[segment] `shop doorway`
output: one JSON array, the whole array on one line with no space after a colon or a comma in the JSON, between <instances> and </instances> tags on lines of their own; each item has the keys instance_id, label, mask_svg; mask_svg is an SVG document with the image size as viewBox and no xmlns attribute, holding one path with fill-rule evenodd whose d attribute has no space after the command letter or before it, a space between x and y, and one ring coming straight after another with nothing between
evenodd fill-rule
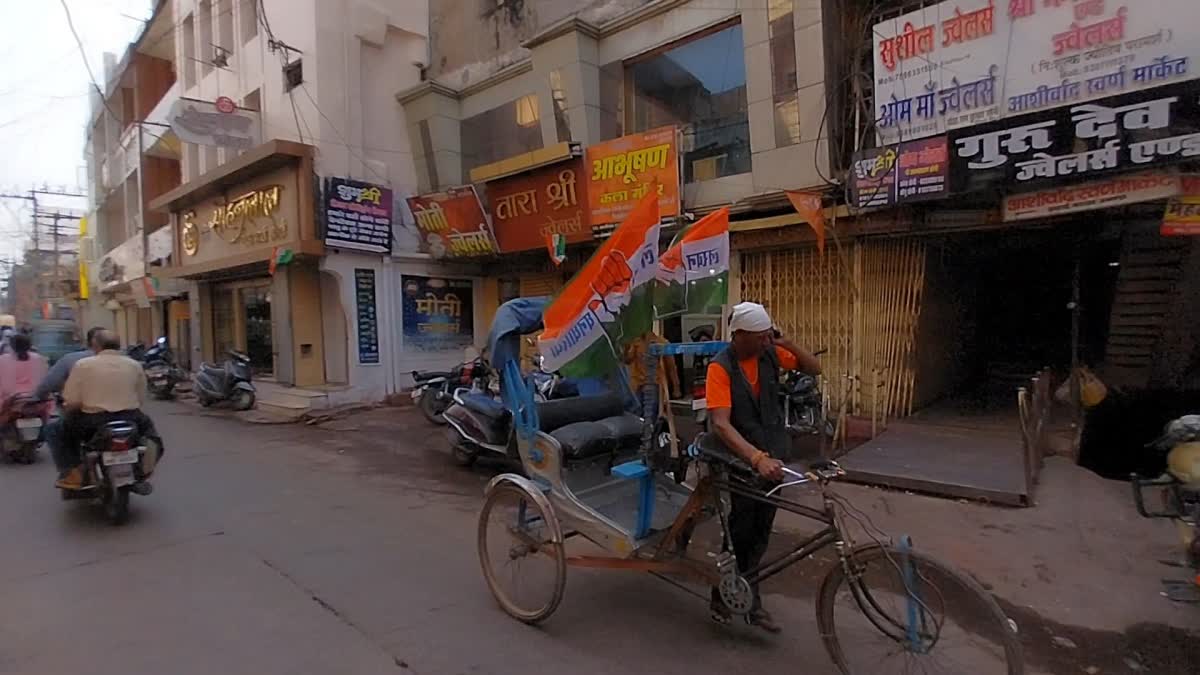
<instances>
[{"instance_id":1,"label":"shop doorway","mask_svg":"<svg viewBox=\"0 0 1200 675\"><path fill-rule=\"evenodd\" d=\"M264 376L273 374L274 356L271 315L271 295L269 285L258 285L242 288L241 293L241 307L245 328L245 351L255 374Z\"/></svg>"}]
</instances>

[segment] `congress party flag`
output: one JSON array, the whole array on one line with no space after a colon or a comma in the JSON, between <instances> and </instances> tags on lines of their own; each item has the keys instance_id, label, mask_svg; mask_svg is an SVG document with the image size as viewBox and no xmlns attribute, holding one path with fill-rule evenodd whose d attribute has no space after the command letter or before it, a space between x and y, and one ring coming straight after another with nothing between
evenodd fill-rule
<instances>
[{"instance_id":1,"label":"congress party flag","mask_svg":"<svg viewBox=\"0 0 1200 675\"><path fill-rule=\"evenodd\" d=\"M706 216L680 232L660 258L655 295L656 314L660 318L686 313L719 313L722 306L728 302L729 257L730 253L729 208L723 208Z\"/></svg>"},{"instance_id":2,"label":"congress party flag","mask_svg":"<svg viewBox=\"0 0 1200 675\"><path fill-rule=\"evenodd\" d=\"M612 234L546 308L543 314L544 331L538 341L545 368L572 377L589 377L602 375L617 368L622 347L651 329L653 321L653 288L658 266L658 244L660 232L660 215L657 191L651 188Z\"/></svg>"}]
</instances>

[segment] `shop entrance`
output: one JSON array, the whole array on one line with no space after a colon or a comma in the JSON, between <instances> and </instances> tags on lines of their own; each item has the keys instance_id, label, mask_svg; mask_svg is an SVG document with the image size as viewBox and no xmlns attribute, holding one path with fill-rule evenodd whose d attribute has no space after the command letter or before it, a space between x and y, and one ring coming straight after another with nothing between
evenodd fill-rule
<instances>
[{"instance_id":1,"label":"shop entrance","mask_svg":"<svg viewBox=\"0 0 1200 675\"><path fill-rule=\"evenodd\" d=\"M214 287L212 294L213 356L218 362L224 359L227 351L234 350L244 353L249 357L252 368L256 376L271 376L274 372L274 347L271 316L271 304L270 279L223 283Z\"/></svg>"},{"instance_id":2,"label":"shop entrance","mask_svg":"<svg viewBox=\"0 0 1200 675\"><path fill-rule=\"evenodd\" d=\"M1008 229L927 238L922 293L913 349L913 415L889 421L886 430L849 453L844 462L858 480L960 497L979 498L1019 505L1028 499L1017 391L1036 375L1049 375L1053 387L1066 380L1074 363L1095 368L1104 355L1120 250L1120 238L1102 236L1098 227L1081 221L1044 228ZM1060 403L1052 416L1051 433L1060 437L1065 451L1074 441L1074 410Z\"/></svg>"}]
</instances>

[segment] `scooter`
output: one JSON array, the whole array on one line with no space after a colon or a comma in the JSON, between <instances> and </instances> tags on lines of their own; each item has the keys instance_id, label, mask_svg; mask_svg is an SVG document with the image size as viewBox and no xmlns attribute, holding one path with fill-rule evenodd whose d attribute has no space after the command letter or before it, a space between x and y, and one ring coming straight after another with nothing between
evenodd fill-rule
<instances>
[{"instance_id":1,"label":"scooter","mask_svg":"<svg viewBox=\"0 0 1200 675\"><path fill-rule=\"evenodd\" d=\"M14 463L23 464L31 464L36 461L38 448L41 444L44 425L43 406L41 402L28 395L15 395L9 405L9 420L0 431L0 448L5 456Z\"/></svg>"},{"instance_id":2,"label":"scooter","mask_svg":"<svg viewBox=\"0 0 1200 675\"><path fill-rule=\"evenodd\" d=\"M1185 563L1190 571L1191 579L1184 582L1164 580L1166 598L1181 602L1200 603L1200 415L1188 415L1168 423L1162 436L1146 447L1158 452L1165 452L1166 471L1161 477L1148 479L1135 474L1131 476L1136 507L1140 515L1149 518L1168 518L1175 521L1183 550ZM1163 504L1161 511L1147 509L1143 492L1147 488L1160 490Z\"/></svg>"},{"instance_id":3,"label":"scooter","mask_svg":"<svg viewBox=\"0 0 1200 675\"><path fill-rule=\"evenodd\" d=\"M161 450L151 439L140 437L136 424L126 421L112 421L100 430L82 448L84 483L82 488L77 490L59 489L63 501L88 499L101 504L112 525L122 525L129 516L129 493L147 496L152 493L152 485L148 482Z\"/></svg>"},{"instance_id":4,"label":"scooter","mask_svg":"<svg viewBox=\"0 0 1200 675\"><path fill-rule=\"evenodd\" d=\"M154 346L144 352L142 362L147 377L149 391L156 399L165 400L174 398L175 386L183 380L183 374L176 364L172 353L165 337L159 337Z\"/></svg>"},{"instance_id":5,"label":"scooter","mask_svg":"<svg viewBox=\"0 0 1200 675\"><path fill-rule=\"evenodd\" d=\"M228 352L230 358L221 365L203 363L193 378L193 391L200 403L206 407L222 401L231 401L236 410L248 410L254 406L256 398L256 390L251 381L252 377L249 356L232 350Z\"/></svg>"}]
</instances>

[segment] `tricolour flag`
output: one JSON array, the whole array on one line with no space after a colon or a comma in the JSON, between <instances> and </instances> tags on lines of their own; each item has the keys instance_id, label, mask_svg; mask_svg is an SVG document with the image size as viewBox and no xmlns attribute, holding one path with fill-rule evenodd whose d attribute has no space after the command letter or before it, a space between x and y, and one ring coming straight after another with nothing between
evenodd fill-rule
<instances>
[{"instance_id":1,"label":"tricolour flag","mask_svg":"<svg viewBox=\"0 0 1200 675\"><path fill-rule=\"evenodd\" d=\"M653 284L658 266L658 242L660 230L660 216L657 190L651 189L566 286L545 309L543 315L544 330L538 341L545 368L571 377L593 377L610 372L618 366L621 348L649 330L653 322Z\"/></svg>"},{"instance_id":2,"label":"tricolour flag","mask_svg":"<svg viewBox=\"0 0 1200 675\"><path fill-rule=\"evenodd\" d=\"M552 262L557 266L566 260L566 245L567 243L565 234L557 233L551 233L546 235L547 247Z\"/></svg>"},{"instance_id":3,"label":"tricolour flag","mask_svg":"<svg viewBox=\"0 0 1200 675\"><path fill-rule=\"evenodd\" d=\"M681 231L661 257L659 263L655 296L656 315L660 318L683 313L704 314L719 313L722 306L728 302L729 252L729 208L723 208L708 215Z\"/></svg>"}]
</instances>

